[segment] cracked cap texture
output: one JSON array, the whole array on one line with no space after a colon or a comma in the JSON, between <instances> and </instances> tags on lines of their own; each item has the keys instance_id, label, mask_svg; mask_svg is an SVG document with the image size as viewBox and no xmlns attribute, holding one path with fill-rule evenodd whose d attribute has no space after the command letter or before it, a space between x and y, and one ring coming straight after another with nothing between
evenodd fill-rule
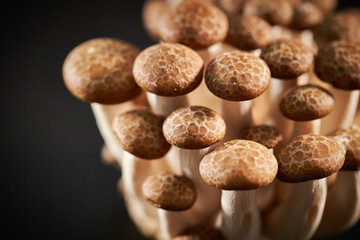
<instances>
[{"instance_id":1,"label":"cracked cap texture","mask_svg":"<svg viewBox=\"0 0 360 240\"><path fill-rule=\"evenodd\" d=\"M163 136L162 127L164 119L163 117L157 116L147 110L135 110L120 115L115 118L112 125L113 131L119 143L121 144L122 148L137 157L145 159L155 159L163 157L170 149L170 145Z\"/></svg>"},{"instance_id":2,"label":"cracked cap texture","mask_svg":"<svg viewBox=\"0 0 360 240\"><path fill-rule=\"evenodd\" d=\"M171 173L165 172L161 172L156 175L151 176L146 179L142 186L143 195L147 202L156 207L159 208L172 211L180 211L189 209L194 203L196 199L196 193L195 188L192 182L187 178L183 176L178 176Z\"/></svg>"},{"instance_id":3,"label":"cracked cap texture","mask_svg":"<svg viewBox=\"0 0 360 240\"><path fill-rule=\"evenodd\" d=\"M146 91L162 96L180 96L188 93L195 89L201 82L203 74L203 61L199 55L196 52L189 48L180 44L170 43L163 43L154 45L142 51L135 60L133 68L133 73L136 81L139 86Z\"/></svg>"},{"instance_id":4,"label":"cracked cap texture","mask_svg":"<svg viewBox=\"0 0 360 240\"><path fill-rule=\"evenodd\" d=\"M273 154L264 146L255 142L247 140L233 140L223 144L207 155L203 158L200 164L200 173L204 181L211 186L225 190L249 190L258 188L267 185L273 181L276 175L278 167L278 164Z\"/></svg>"},{"instance_id":5,"label":"cracked cap texture","mask_svg":"<svg viewBox=\"0 0 360 240\"><path fill-rule=\"evenodd\" d=\"M360 127L356 125L353 125L348 128L344 129L340 129L329 135L331 137L341 144L342 144L345 149L346 149L345 162L341 170L345 170L356 171L360 170Z\"/></svg>"},{"instance_id":6,"label":"cracked cap texture","mask_svg":"<svg viewBox=\"0 0 360 240\"><path fill-rule=\"evenodd\" d=\"M224 236L223 235L220 230L215 228L209 224L200 224L193 226L184 231L183 233L172 239L175 240L225 240Z\"/></svg>"},{"instance_id":7,"label":"cracked cap texture","mask_svg":"<svg viewBox=\"0 0 360 240\"><path fill-rule=\"evenodd\" d=\"M311 50L306 46L300 42L296 40L291 40L281 39L273 42L269 44L262 49L261 57L268 65L270 69L272 77L283 79L295 78L308 71L310 67L313 62L313 54Z\"/></svg>"},{"instance_id":8,"label":"cracked cap texture","mask_svg":"<svg viewBox=\"0 0 360 240\"><path fill-rule=\"evenodd\" d=\"M230 101L242 101L254 99L262 94L268 87L270 80L270 71L266 63L261 59L249 53L241 51L233 51L231 52L223 53L210 62L206 70L205 77L205 81L208 88L212 93L220 98Z\"/></svg>"},{"instance_id":9,"label":"cracked cap texture","mask_svg":"<svg viewBox=\"0 0 360 240\"><path fill-rule=\"evenodd\" d=\"M224 12L212 4L199 0L183 0L180 1L169 9L163 23L159 28L161 40L165 42L175 42L183 44L195 49L199 49L208 47L218 42L222 42L225 38L228 32L228 21Z\"/></svg>"},{"instance_id":10,"label":"cracked cap texture","mask_svg":"<svg viewBox=\"0 0 360 240\"><path fill-rule=\"evenodd\" d=\"M322 48L320 48L318 54L315 59L315 71L318 76L321 80L329 83L333 85L334 87L346 90L351 90L360 89L360 42L358 43L342 40L344 41L335 41L329 44Z\"/></svg>"},{"instance_id":11,"label":"cracked cap texture","mask_svg":"<svg viewBox=\"0 0 360 240\"><path fill-rule=\"evenodd\" d=\"M335 102L333 97L330 92L323 88L315 85L304 85L302 86L297 86L295 87L283 97L280 103L280 109L282 113L285 117L295 121L309 121L317 119L324 117L330 113L334 107Z\"/></svg>"},{"instance_id":12,"label":"cracked cap texture","mask_svg":"<svg viewBox=\"0 0 360 240\"><path fill-rule=\"evenodd\" d=\"M279 133L275 127L266 125L258 125L260 126L255 126L247 128L244 129L241 134L239 138L249 140L259 143L263 145L269 149L273 148L283 140L283 136Z\"/></svg>"},{"instance_id":13,"label":"cracked cap texture","mask_svg":"<svg viewBox=\"0 0 360 240\"><path fill-rule=\"evenodd\" d=\"M200 106L191 106L178 109L169 115L164 122L163 127L164 136L169 143L180 148L189 149L200 149L205 148L221 140L225 136L226 126L224 120L218 113L208 108Z\"/></svg>"},{"instance_id":14,"label":"cracked cap texture","mask_svg":"<svg viewBox=\"0 0 360 240\"><path fill-rule=\"evenodd\" d=\"M71 93L78 98L84 101L101 103L102 104L114 104L123 102L134 98L140 94L141 90L135 82L132 73L133 62L140 51L132 45L121 40L106 38L99 38L90 40L79 45L68 54L63 65L63 76L65 84Z\"/></svg>"},{"instance_id":15,"label":"cracked cap texture","mask_svg":"<svg viewBox=\"0 0 360 240\"><path fill-rule=\"evenodd\" d=\"M333 139L332 138L318 135L301 135L292 139L281 151L277 157L279 165L279 169L276 177L282 181L292 183L303 182L327 177L337 172L343 165L345 157L345 150L342 145Z\"/></svg>"}]
</instances>

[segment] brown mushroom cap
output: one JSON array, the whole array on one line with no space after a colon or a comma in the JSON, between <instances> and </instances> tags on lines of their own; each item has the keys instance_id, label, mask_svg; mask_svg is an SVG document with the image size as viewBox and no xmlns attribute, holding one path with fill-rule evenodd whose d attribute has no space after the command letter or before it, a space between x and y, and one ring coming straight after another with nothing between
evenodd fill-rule
<instances>
[{"instance_id":1,"label":"brown mushroom cap","mask_svg":"<svg viewBox=\"0 0 360 240\"><path fill-rule=\"evenodd\" d=\"M106 38L99 38L87 41L74 48L67 56L63 65L63 76L65 84L71 93L76 97L84 101L101 103L102 104L117 104L134 98L140 94L141 90L135 82L132 73L133 62L139 53L138 49L132 45L121 40Z\"/></svg>"},{"instance_id":2,"label":"brown mushroom cap","mask_svg":"<svg viewBox=\"0 0 360 240\"><path fill-rule=\"evenodd\" d=\"M209 224L198 224L187 229L181 234L172 239L175 240L226 240L221 232L221 231L215 228Z\"/></svg>"},{"instance_id":3,"label":"brown mushroom cap","mask_svg":"<svg viewBox=\"0 0 360 240\"><path fill-rule=\"evenodd\" d=\"M164 19L164 17L170 6L169 5L167 1L161 0L146 0L143 6L142 13L142 19L143 25L150 37L157 41L158 40L160 39L159 26Z\"/></svg>"},{"instance_id":4,"label":"brown mushroom cap","mask_svg":"<svg viewBox=\"0 0 360 240\"><path fill-rule=\"evenodd\" d=\"M191 106L178 109L169 115L164 122L163 127L164 136L169 143L180 148L189 149L200 149L205 148L219 141L224 137L226 128L225 122L219 114L209 108L198 106Z\"/></svg>"},{"instance_id":5,"label":"brown mushroom cap","mask_svg":"<svg viewBox=\"0 0 360 240\"><path fill-rule=\"evenodd\" d=\"M315 71L320 79L333 85L334 87L346 90L351 90L360 89L360 42L358 43L347 41L335 41L322 48L320 48L318 54L315 59Z\"/></svg>"},{"instance_id":6,"label":"brown mushroom cap","mask_svg":"<svg viewBox=\"0 0 360 240\"><path fill-rule=\"evenodd\" d=\"M264 146L255 142L247 140L233 140L223 144L207 155L203 158L200 164L200 174L206 183L217 188L228 190L249 190L258 188L267 185L272 182L276 175L278 164L273 154Z\"/></svg>"},{"instance_id":7,"label":"brown mushroom cap","mask_svg":"<svg viewBox=\"0 0 360 240\"><path fill-rule=\"evenodd\" d=\"M359 16L355 14L349 13L351 12L342 11L328 17L324 19L325 20L314 29L314 38L317 44L321 47L326 43L338 40L347 40L356 42L360 42L360 25Z\"/></svg>"},{"instance_id":8,"label":"brown mushroom cap","mask_svg":"<svg viewBox=\"0 0 360 240\"><path fill-rule=\"evenodd\" d=\"M301 135L292 139L280 152L277 157L279 164L279 171L276 177L282 181L292 183L303 182L323 178L331 175L338 171L343 165L345 158L345 150L341 145L332 138L318 135Z\"/></svg>"},{"instance_id":9,"label":"brown mushroom cap","mask_svg":"<svg viewBox=\"0 0 360 240\"><path fill-rule=\"evenodd\" d=\"M233 51L231 52L223 53L210 62L206 70L205 77L205 81L208 88L213 94L223 99L231 101L241 101L250 100L259 96L267 89L270 81L270 70L264 61L250 53L239 51Z\"/></svg>"},{"instance_id":10,"label":"brown mushroom cap","mask_svg":"<svg viewBox=\"0 0 360 240\"><path fill-rule=\"evenodd\" d=\"M244 15L255 15L263 18L271 24L274 25L284 25L282 26L288 25L291 21L293 17L293 7L291 2L287 0L250 0L243 2L242 10Z\"/></svg>"},{"instance_id":11,"label":"brown mushroom cap","mask_svg":"<svg viewBox=\"0 0 360 240\"><path fill-rule=\"evenodd\" d=\"M224 12L212 4L201 0L182 0L170 8L166 15L166 18L164 22L160 27L160 37L163 42L172 42L181 43L194 49L199 49L208 47L218 42L222 42L226 37L228 30L228 21Z\"/></svg>"},{"instance_id":12,"label":"brown mushroom cap","mask_svg":"<svg viewBox=\"0 0 360 240\"><path fill-rule=\"evenodd\" d=\"M180 211L189 209L194 203L196 199L196 191L194 186L192 182L187 178L183 176L178 176L171 173L165 172L161 172L156 175L148 177L143 183L142 188L143 195L147 202L156 207L172 211Z\"/></svg>"},{"instance_id":13,"label":"brown mushroom cap","mask_svg":"<svg viewBox=\"0 0 360 240\"><path fill-rule=\"evenodd\" d=\"M230 44L242 50L253 50L258 48L262 48L266 45L270 43L272 39L272 30L270 25L266 21L261 18L254 16L234 15L229 18L229 32L226 41Z\"/></svg>"},{"instance_id":14,"label":"brown mushroom cap","mask_svg":"<svg viewBox=\"0 0 360 240\"><path fill-rule=\"evenodd\" d=\"M269 44L263 48L262 52L260 57L267 63L270 69L272 77L283 79L295 78L308 71L313 61L313 54L311 50L306 46L299 41L293 40L279 39Z\"/></svg>"},{"instance_id":15,"label":"brown mushroom cap","mask_svg":"<svg viewBox=\"0 0 360 240\"><path fill-rule=\"evenodd\" d=\"M114 119L112 128L116 137L123 149L139 158L148 159L155 159L163 157L170 149L170 145L163 136L162 127L164 119L163 117L157 116L147 110L135 110L121 114Z\"/></svg>"},{"instance_id":16,"label":"brown mushroom cap","mask_svg":"<svg viewBox=\"0 0 360 240\"><path fill-rule=\"evenodd\" d=\"M304 0L302 1L310 2L314 4L324 13L328 13L336 8L338 3L338 0Z\"/></svg>"},{"instance_id":17,"label":"brown mushroom cap","mask_svg":"<svg viewBox=\"0 0 360 240\"><path fill-rule=\"evenodd\" d=\"M335 102L332 94L325 89L319 86L308 84L310 85L297 86L290 90L282 99L280 103L280 109L282 113L285 117L295 121L309 121L317 119L324 117L330 113L334 107Z\"/></svg>"},{"instance_id":18,"label":"brown mushroom cap","mask_svg":"<svg viewBox=\"0 0 360 240\"><path fill-rule=\"evenodd\" d=\"M178 96L186 94L195 89L201 82L203 75L203 61L199 55L196 52L189 48L180 44L170 43L163 43L154 45L142 51L135 60L133 68L133 73L136 81L139 86L146 91L162 96Z\"/></svg>"},{"instance_id":19,"label":"brown mushroom cap","mask_svg":"<svg viewBox=\"0 0 360 240\"><path fill-rule=\"evenodd\" d=\"M258 125L260 126L256 126L245 128L242 132L240 138L243 139L249 140L260 143L261 144L270 149L273 148L283 140L283 136L278 132L276 128L271 126L265 125Z\"/></svg>"},{"instance_id":20,"label":"brown mushroom cap","mask_svg":"<svg viewBox=\"0 0 360 240\"><path fill-rule=\"evenodd\" d=\"M345 162L341 170L345 170L356 171L360 170L360 127L356 125L353 125L348 128L344 129L340 129L329 135L331 137L341 144L342 144L345 149L346 149Z\"/></svg>"},{"instance_id":21,"label":"brown mushroom cap","mask_svg":"<svg viewBox=\"0 0 360 240\"><path fill-rule=\"evenodd\" d=\"M304 29L311 28L319 24L323 21L324 17L324 15L322 11L318 6L310 2L298 1L300 2L295 3L294 8L294 16L291 24L290 24L292 28L299 29Z\"/></svg>"}]
</instances>

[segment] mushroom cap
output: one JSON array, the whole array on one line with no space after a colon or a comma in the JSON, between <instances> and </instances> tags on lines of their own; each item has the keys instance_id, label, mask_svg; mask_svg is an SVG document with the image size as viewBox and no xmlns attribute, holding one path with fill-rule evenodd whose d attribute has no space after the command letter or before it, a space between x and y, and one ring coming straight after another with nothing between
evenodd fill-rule
<instances>
[{"instance_id":1,"label":"mushroom cap","mask_svg":"<svg viewBox=\"0 0 360 240\"><path fill-rule=\"evenodd\" d=\"M263 145L269 149L273 148L283 140L283 137L278 131L275 127L267 125L261 125L257 126L254 126L246 128L242 131L240 139L244 139L249 140L259 143Z\"/></svg>"},{"instance_id":2,"label":"mushroom cap","mask_svg":"<svg viewBox=\"0 0 360 240\"><path fill-rule=\"evenodd\" d=\"M337 172L343 165L345 157L345 151L341 144L340 144L332 138L319 135L314 135L310 134L308 135L301 135L294 138L285 146L277 156L279 167L277 178L282 181L292 183L303 182L323 178L331 175Z\"/></svg>"},{"instance_id":3,"label":"mushroom cap","mask_svg":"<svg viewBox=\"0 0 360 240\"><path fill-rule=\"evenodd\" d=\"M278 163L273 154L264 146L255 142L247 140L237 140L229 141L218 147L213 151L205 156L200 163L200 173L205 182L211 186L226 190L249 190L258 188L267 185L273 181L276 175Z\"/></svg>"},{"instance_id":4,"label":"mushroom cap","mask_svg":"<svg viewBox=\"0 0 360 240\"><path fill-rule=\"evenodd\" d=\"M346 90L351 90L360 89L360 42L357 43L348 41L335 41L331 43L320 49L315 59L315 71L318 76L321 80L329 83L333 85L334 87Z\"/></svg>"},{"instance_id":5,"label":"mushroom cap","mask_svg":"<svg viewBox=\"0 0 360 240\"><path fill-rule=\"evenodd\" d=\"M172 43L160 43L152 46L142 51L135 60L133 68L133 73L136 81L139 86L146 91L162 96L179 96L187 94L196 88L201 82L203 75L203 61L199 55L196 52L189 48L180 44Z\"/></svg>"},{"instance_id":6,"label":"mushroom cap","mask_svg":"<svg viewBox=\"0 0 360 240\"><path fill-rule=\"evenodd\" d=\"M163 125L163 132L166 139L169 143L180 148L189 149L200 149L205 148L221 140L225 136L226 126L224 120L219 114L209 108L198 106L191 106L189 107L180 108L170 114L166 119Z\"/></svg>"},{"instance_id":7,"label":"mushroom cap","mask_svg":"<svg viewBox=\"0 0 360 240\"><path fill-rule=\"evenodd\" d=\"M342 168L342 170L346 170L355 171L360 170L360 127L356 125L353 125L348 128L344 129L340 129L329 135L331 137L341 144L343 145L343 146L346 150L345 158L345 162Z\"/></svg>"},{"instance_id":8,"label":"mushroom cap","mask_svg":"<svg viewBox=\"0 0 360 240\"><path fill-rule=\"evenodd\" d=\"M319 86L309 84L309 85L296 86L287 93L282 99L280 103L280 109L282 113L285 117L295 121L309 121L317 119L324 117L330 113L334 107L335 102L333 97L331 93L325 89Z\"/></svg>"},{"instance_id":9,"label":"mushroom cap","mask_svg":"<svg viewBox=\"0 0 360 240\"><path fill-rule=\"evenodd\" d=\"M205 81L208 88L213 94L223 99L231 101L241 101L250 100L259 96L267 89L271 77L269 68L263 60L247 52L239 51L234 51L221 54L211 61L207 67L205 75Z\"/></svg>"},{"instance_id":10,"label":"mushroom cap","mask_svg":"<svg viewBox=\"0 0 360 240\"><path fill-rule=\"evenodd\" d=\"M311 66L313 62L313 54L310 48L309 48L300 42L296 40L279 39L269 44L262 49L261 57L268 65L270 69L272 77L283 79L288 79L295 78L308 71Z\"/></svg>"},{"instance_id":11,"label":"mushroom cap","mask_svg":"<svg viewBox=\"0 0 360 240\"><path fill-rule=\"evenodd\" d=\"M233 15L229 19L229 32L226 41L230 44L242 50L252 50L256 49L261 48L268 44L272 41L272 30L271 25L261 18L256 16Z\"/></svg>"},{"instance_id":12,"label":"mushroom cap","mask_svg":"<svg viewBox=\"0 0 360 240\"><path fill-rule=\"evenodd\" d=\"M294 8L294 16L291 25L292 28L299 29L304 29L311 28L319 24L323 21L324 17L324 15L322 11L318 6L313 3L305 1L300 1L295 3Z\"/></svg>"},{"instance_id":13,"label":"mushroom cap","mask_svg":"<svg viewBox=\"0 0 360 240\"><path fill-rule=\"evenodd\" d=\"M163 117L154 115L154 114L147 110L134 110L119 115L113 120L113 124L112 126L114 134L124 150L140 158L147 159L157 159L162 157L170 150L170 145L163 136L162 127L164 119Z\"/></svg>"},{"instance_id":14,"label":"mushroom cap","mask_svg":"<svg viewBox=\"0 0 360 240\"><path fill-rule=\"evenodd\" d=\"M338 3L338 0L303 0L306 2L310 2L316 5L324 14L328 13L336 8Z\"/></svg>"},{"instance_id":15,"label":"mushroom cap","mask_svg":"<svg viewBox=\"0 0 360 240\"><path fill-rule=\"evenodd\" d=\"M206 48L218 42L222 42L225 38L228 32L228 21L224 12L212 4L201 0L182 0L170 8L166 15L166 19L159 28L161 40L165 42L173 42L180 43L195 49Z\"/></svg>"},{"instance_id":16,"label":"mushroom cap","mask_svg":"<svg viewBox=\"0 0 360 240\"><path fill-rule=\"evenodd\" d=\"M291 21L293 17L293 7L291 2L287 0L250 0L243 2L242 10L244 15L255 15L265 19L268 22L273 25L280 25L284 26L288 25Z\"/></svg>"},{"instance_id":17,"label":"mushroom cap","mask_svg":"<svg viewBox=\"0 0 360 240\"><path fill-rule=\"evenodd\" d=\"M187 229L181 234L172 239L174 240L222 240L226 240L221 232L221 231L215 228L209 224L203 223L204 224L200 224L193 226L192 226Z\"/></svg>"},{"instance_id":18,"label":"mushroom cap","mask_svg":"<svg viewBox=\"0 0 360 240\"><path fill-rule=\"evenodd\" d=\"M178 176L174 174L166 172L161 172L155 175L150 176L145 180L142 186L142 192L144 197L148 203L155 207L167 210L174 211L180 211L189 209L194 203L196 199L196 191L194 186L192 182L187 178L183 176Z\"/></svg>"},{"instance_id":19,"label":"mushroom cap","mask_svg":"<svg viewBox=\"0 0 360 240\"><path fill-rule=\"evenodd\" d=\"M326 43L338 40L347 40L357 42L359 42L360 36L360 25L359 16L346 11L342 11L335 14L331 15L324 19L325 20L314 29L314 38L317 44L321 47Z\"/></svg>"},{"instance_id":20,"label":"mushroom cap","mask_svg":"<svg viewBox=\"0 0 360 240\"><path fill-rule=\"evenodd\" d=\"M169 6L168 2L163 0L147 0L144 4L142 10L142 22L145 29L150 37L156 41L160 39L159 26L164 19L165 14L168 10Z\"/></svg>"},{"instance_id":21,"label":"mushroom cap","mask_svg":"<svg viewBox=\"0 0 360 240\"><path fill-rule=\"evenodd\" d=\"M98 38L84 42L72 50L67 56L63 65L63 76L65 84L70 92L76 97L84 101L95 102L102 104L117 104L134 98L140 94L141 90L134 80L132 73L133 62L140 51L135 46L120 40L108 38Z\"/></svg>"}]
</instances>

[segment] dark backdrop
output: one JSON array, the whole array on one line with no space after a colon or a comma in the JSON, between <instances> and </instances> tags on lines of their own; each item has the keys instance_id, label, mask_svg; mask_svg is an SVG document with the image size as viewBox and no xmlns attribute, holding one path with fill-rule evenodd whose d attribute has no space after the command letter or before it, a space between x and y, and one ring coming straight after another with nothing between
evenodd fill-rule
<instances>
[{"instance_id":1,"label":"dark backdrop","mask_svg":"<svg viewBox=\"0 0 360 240\"><path fill-rule=\"evenodd\" d=\"M11 236L15 239L21 236L54 239L143 239L136 231L127 215L122 198L117 195L116 185L121 172L103 165L100 160L100 149L103 143L97 128L89 105L79 101L69 94L62 81L61 70L63 61L70 50L81 42L97 37L116 37L132 43L142 49L154 43L147 37L142 27L140 14L143 1L139 0L95 1L60 1L41 3L22 3L16 1L14 7L2 7L1 21L2 25L1 44L0 84L1 116L1 196L0 201L2 207L1 218L6 221L2 226L2 236ZM359 224L338 239L352 239L360 236ZM360 4L355 1L341 1L340 6Z\"/></svg>"}]
</instances>

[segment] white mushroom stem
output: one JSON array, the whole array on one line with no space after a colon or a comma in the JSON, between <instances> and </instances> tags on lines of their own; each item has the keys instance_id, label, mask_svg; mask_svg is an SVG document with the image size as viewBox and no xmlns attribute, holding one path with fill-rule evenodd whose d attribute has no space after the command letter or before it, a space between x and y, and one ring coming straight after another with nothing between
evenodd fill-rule
<instances>
[{"instance_id":1,"label":"white mushroom stem","mask_svg":"<svg viewBox=\"0 0 360 240\"><path fill-rule=\"evenodd\" d=\"M149 104L153 110L156 115L167 116L174 111L179 108L184 107L189 105L187 96L186 95L182 96L170 97L159 96L152 93L147 92L146 94Z\"/></svg>"},{"instance_id":2,"label":"white mushroom stem","mask_svg":"<svg viewBox=\"0 0 360 240\"><path fill-rule=\"evenodd\" d=\"M320 222L323 212L326 199L327 191L326 178L322 179L293 184L289 198L281 205L271 211L267 217L265 223L265 236L271 239L310 239L315 232Z\"/></svg>"},{"instance_id":3,"label":"white mushroom stem","mask_svg":"<svg viewBox=\"0 0 360 240\"><path fill-rule=\"evenodd\" d=\"M275 189L275 182L272 182L266 186L258 188L256 191L257 191L256 198L257 196L257 204L260 211L263 211L269 208L271 205L274 199ZM269 150L273 155L274 153L274 152L273 148L270 148Z\"/></svg>"},{"instance_id":4,"label":"white mushroom stem","mask_svg":"<svg viewBox=\"0 0 360 240\"><path fill-rule=\"evenodd\" d=\"M320 225L316 233L316 236L323 237L327 237L335 235L345 231L351 228L359 220L360 216L360 171L339 171L337 177L336 181L332 187L329 191L322 220Z\"/></svg>"},{"instance_id":5,"label":"white mushroom stem","mask_svg":"<svg viewBox=\"0 0 360 240\"><path fill-rule=\"evenodd\" d=\"M228 129L225 134L224 141L232 140L237 139L239 135L241 130L252 125L253 125L252 110L252 100L238 102L234 101L230 101L222 100L222 116L226 124L226 128Z\"/></svg>"},{"instance_id":6,"label":"white mushroom stem","mask_svg":"<svg viewBox=\"0 0 360 240\"><path fill-rule=\"evenodd\" d=\"M221 229L224 234L228 240L236 240L240 239L245 240L255 240L260 239L261 234L261 221L260 214L258 208L256 204L256 190L240 191L234 191L222 190L221 203L222 210Z\"/></svg>"},{"instance_id":7,"label":"white mushroom stem","mask_svg":"<svg viewBox=\"0 0 360 240\"><path fill-rule=\"evenodd\" d=\"M161 233L161 240L170 240L174 238L176 236L180 234L190 226L190 222L187 215L187 211L179 211L181 212L173 211L169 211L162 209L158 208L159 225Z\"/></svg>"},{"instance_id":8,"label":"white mushroom stem","mask_svg":"<svg viewBox=\"0 0 360 240\"><path fill-rule=\"evenodd\" d=\"M204 149L194 150L182 149L175 146L172 147L176 153L173 160L180 162L181 168L181 175L185 176L192 181L195 187L197 193L197 197L195 202L191 209L188 211L193 223L197 224L198 223L208 220L216 214L220 209L221 205L220 201L221 197L221 191L206 184L202 178L199 171L199 165L203 157L213 149L215 145Z\"/></svg>"},{"instance_id":9,"label":"white mushroom stem","mask_svg":"<svg viewBox=\"0 0 360 240\"><path fill-rule=\"evenodd\" d=\"M300 135L307 134L315 134L319 135L320 133L321 123L321 119L315 119L317 120L305 121L296 121L294 124L293 131L291 137L292 138Z\"/></svg>"},{"instance_id":10,"label":"white mushroom stem","mask_svg":"<svg viewBox=\"0 0 360 240\"><path fill-rule=\"evenodd\" d=\"M345 128L349 127L352 123L354 119L358 103L359 97L359 90L347 91L330 87L330 91L333 95L335 99L335 104L334 108L330 114L322 119L321 134L325 135L330 133L336 130L341 128Z\"/></svg>"}]
</instances>

